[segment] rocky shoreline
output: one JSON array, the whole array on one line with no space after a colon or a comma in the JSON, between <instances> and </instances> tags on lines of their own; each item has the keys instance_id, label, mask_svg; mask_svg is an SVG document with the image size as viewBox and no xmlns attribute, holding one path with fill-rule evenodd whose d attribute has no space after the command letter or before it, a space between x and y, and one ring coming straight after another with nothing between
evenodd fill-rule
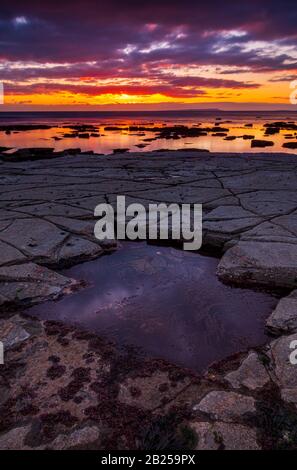
<instances>
[{"instance_id":1,"label":"rocky shoreline","mask_svg":"<svg viewBox=\"0 0 297 470\"><path fill-rule=\"evenodd\" d=\"M33 161L57 158L69 155L86 154L122 154L130 151L158 152L162 150L167 152L172 150L209 152L208 148L214 150L212 144L213 140L220 142L219 151L225 148L229 153L229 148L224 147L224 141L237 141L237 151L240 151L241 141L246 141L249 145L244 147L241 151L245 152L255 148L266 148L273 147L277 144L279 148L272 150L283 152L297 149L297 125L292 121L273 121L260 123L258 115L255 122L237 124L230 119L224 120L218 117L210 122L194 122L190 125L169 123L165 121L157 123L151 122L139 124L112 124L104 123L90 124L29 124L6 124L0 125L0 132L6 136L6 146L0 146L0 161ZM34 146L22 148L23 140L14 139L19 133L34 133L29 138ZM106 139L114 138L114 144L121 145L120 148L106 147L104 143ZM178 141L184 142L181 147L172 148L172 144ZM152 144L160 140L160 147L152 146ZM130 138L125 140L126 144L123 145L122 136ZM35 132L39 133L36 141L33 137ZM41 146L47 140L49 145ZM278 139L282 139L281 146ZM208 137L205 143L204 137ZM268 137L274 140L267 140Z\"/></svg>"},{"instance_id":2,"label":"rocky shoreline","mask_svg":"<svg viewBox=\"0 0 297 470\"><path fill-rule=\"evenodd\" d=\"M5 365L0 366L0 449L52 449L75 448L117 449L153 448L243 449L296 448L297 428L297 368L289 362L290 343L297 338L297 243L297 156L285 154L215 154L188 150L184 152L123 153L104 157L93 155L74 155L40 161L0 161L0 243L2 256L0 262L0 337L5 347ZM240 353L210 368L203 377L161 360L152 360L141 357L130 348L120 350L114 345L89 333L54 322L43 322L23 316L21 312L24 307L63 295L82 287L79 283L56 272L58 268L96 258L117 249L113 242L99 243L94 237L94 207L101 202L115 203L117 194L126 196L128 202L140 202L146 206L151 202L202 203L204 211L204 248L221 255L217 276L224 282L244 286L265 288L282 292L282 297L266 324L273 337L265 347Z\"/></svg>"}]
</instances>

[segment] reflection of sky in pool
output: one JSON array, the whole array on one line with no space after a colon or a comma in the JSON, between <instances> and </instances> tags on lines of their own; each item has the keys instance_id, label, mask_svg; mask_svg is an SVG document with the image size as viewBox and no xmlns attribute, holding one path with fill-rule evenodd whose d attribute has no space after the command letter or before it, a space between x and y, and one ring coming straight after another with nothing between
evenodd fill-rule
<instances>
[{"instance_id":1,"label":"reflection of sky in pool","mask_svg":"<svg viewBox=\"0 0 297 470\"><path fill-rule=\"evenodd\" d=\"M126 344L141 347L142 351L152 356L164 358L178 364L196 369L200 371L214 361L251 346L256 346L265 342L264 321L276 304L276 299L267 294L225 286L216 279L215 272L218 261L216 259L165 247L158 247L141 243L125 242L122 247L114 254L65 270L64 274L77 279L85 279L90 285L85 289L65 297L58 302L50 302L31 308L29 312L44 319L53 319L81 326L115 341L120 344Z\"/></svg>"}]
</instances>

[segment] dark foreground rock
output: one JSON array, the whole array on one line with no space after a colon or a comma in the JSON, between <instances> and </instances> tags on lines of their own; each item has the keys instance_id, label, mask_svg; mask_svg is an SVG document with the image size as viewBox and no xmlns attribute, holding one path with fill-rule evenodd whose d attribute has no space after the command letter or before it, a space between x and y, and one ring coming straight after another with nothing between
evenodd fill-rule
<instances>
[{"instance_id":1,"label":"dark foreground rock","mask_svg":"<svg viewBox=\"0 0 297 470\"><path fill-rule=\"evenodd\" d=\"M297 142L287 142L283 144L283 146L284 148L297 149Z\"/></svg>"},{"instance_id":2,"label":"dark foreground rock","mask_svg":"<svg viewBox=\"0 0 297 470\"><path fill-rule=\"evenodd\" d=\"M252 141L251 139L251 147L262 147L273 146L274 144L274 142L273 141L261 140L257 139L253 139Z\"/></svg>"},{"instance_id":3,"label":"dark foreground rock","mask_svg":"<svg viewBox=\"0 0 297 470\"><path fill-rule=\"evenodd\" d=\"M286 340L282 338L273 342L260 353L255 351L237 355L217 365L202 377L161 360L145 359L129 348L119 350L111 343L91 334L57 322L41 322L16 315L0 322L0 337L6 336L6 364L0 368L0 449L137 449L156 448L169 450L178 447L184 449L228 449L295 448L294 438L297 428L297 411L291 404L296 402L296 376L286 363Z\"/></svg>"},{"instance_id":4,"label":"dark foreground rock","mask_svg":"<svg viewBox=\"0 0 297 470\"><path fill-rule=\"evenodd\" d=\"M32 161L52 159L56 158L63 157L70 155L74 156L82 153L80 148L71 148L60 151L55 152L53 148L22 148L10 153L4 153L0 154L0 160L14 162ZM90 154L94 152L86 152Z\"/></svg>"}]
</instances>

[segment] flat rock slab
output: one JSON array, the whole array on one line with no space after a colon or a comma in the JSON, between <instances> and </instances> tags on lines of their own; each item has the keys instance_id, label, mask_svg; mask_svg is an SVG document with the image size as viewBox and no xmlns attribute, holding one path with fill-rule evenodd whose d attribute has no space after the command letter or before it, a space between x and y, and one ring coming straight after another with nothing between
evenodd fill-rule
<instances>
[{"instance_id":1,"label":"flat rock slab","mask_svg":"<svg viewBox=\"0 0 297 470\"><path fill-rule=\"evenodd\" d=\"M287 288L294 288L297 284L297 245L285 243L277 243L241 241L228 250L224 255L219 264L217 272L220 279L226 282L247 285L259 285L274 288L278 287Z\"/></svg>"},{"instance_id":2,"label":"flat rock slab","mask_svg":"<svg viewBox=\"0 0 297 470\"><path fill-rule=\"evenodd\" d=\"M10 266L0 268L0 301L2 306L11 304L24 306L43 301L56 298L63 293L75 286L77 282L44 267L33 263L27 263L23 264Z\"/></svg>"},{"instance_id":3,"label":"flat rock slab","mask_svg":"<svg viewBox=\"0 0 297 470\"><path fill-rule=\"evenodd\" d=\"M221 420L225 422L233 422L243 417L248 413L252 413L256 412L254 399L251 397L228 391L212 391L203 398L198 405L195 405L194 410L208 414L212 418L216 420Z\"/></svg>"},{"instance_id":4,"label":"flat rock slab","mask_svg":"<svg viewBox=\"0 0 297 470\"><path fill-rule=\"evenodd\" d=\"M246 388L253 391L259 389L263 388L270 380L269 376L264 366L255 352L251 352L243 361L238 369L227 374L225 378L230 384L233 388L238 389L242 387Z\"/></svg>"}]
</instances>

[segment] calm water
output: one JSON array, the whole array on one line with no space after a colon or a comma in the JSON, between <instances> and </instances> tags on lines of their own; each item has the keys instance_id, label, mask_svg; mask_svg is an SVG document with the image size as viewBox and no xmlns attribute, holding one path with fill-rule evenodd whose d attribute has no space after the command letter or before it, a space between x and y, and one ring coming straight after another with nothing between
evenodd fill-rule
<instances>
[{"instance_id":1,"label":"calm water","mask_svg":"<svg viewBox=\"0 0 297 470\"><path fill-rule=\"evenodd\" d=\"M287 149L282 147L283 143L292 141L286 139L286 134L293 134L293 141L297 140L294 132L282 130L277 134L264 137L263 124L276 121L297 122L297 112L229 112L211 111L213 112L147 113L10 113L0 113L0 124L31 123L41 123L56 126L48 130L35 130L23 132L12 132L9 136L0 131L0 146L16 148L35 147L52 147L58 151L68 148L79 148L83 151L93 151L97 153L109 154L116 148L127 148L131 151L153 151L161 148L176 149L194 147L216 152L279 152L296 153L296 150ZM135 132L129 132L128 125L163 126L171 126L176 124L182 124L190 127L200 125L204 127L218 125L229 129L228 136L234 136L251 135L258 139L272 140L275 146L263 148L251 148L251 141L240 137L232 141L224 140L224 137L208 135L194 138L182 138L178 140L159 139L148 143L144 139L155 137L155 133L145 131L145 135ZM101 137L79 138L64 138L62 134L72 132L68 127L61 130L61 126L75 125L78 124L91 124L96 126ZM106 131L104 126L120 126L128 128L120 131ZM138 144L145 144L145 148L137 148ZM245 124L252 124L253 128L247 128ZM57 140L53 138L60 138L63 140Z\"/></svg>"},{"instance_id":2,"label":"calm water","mask_svg":"<svg viewBox=\"0 0 297 470\"><path fill-rule=\"evenodd\" d=\"M48 302L30 309L28 313L44 319L60 320L66 323L78 325L115 341L121 345L133 345L149 356L163 358L177 364L202 371L214 361L224 358L235 352L265 343L264 324L265 320L275 306L277 299L267 294L243 289L228 287L219 282L215 274L218 262L216 259L165 247L158 247L141 243L125 242L116 253L80 265L64 271L64 275L88 281L88 287L56 302Z\"/></svg>"}]
</instances>

